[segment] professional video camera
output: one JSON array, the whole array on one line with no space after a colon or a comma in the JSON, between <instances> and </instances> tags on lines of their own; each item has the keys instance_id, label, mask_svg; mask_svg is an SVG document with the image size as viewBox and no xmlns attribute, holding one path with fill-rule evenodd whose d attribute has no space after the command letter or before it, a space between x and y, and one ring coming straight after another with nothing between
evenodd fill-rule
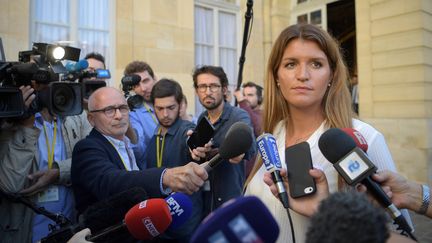
<instances>
[{"instance_id":1,"label":"professional video camera","mask_svg":"<svg viewBox=\"0 0 432 243\"><path fill-rule=\"evenodd\" d=\"M130 74L132 75L125 75L121 80L122 85L122 89L125 95L130 110L133 110L140 107L143 103L144 102L144 98L140 95L138 95L131 91L135 85L136 86L141 81L141 77L139 75L135 74Z\"/></svg>"},{"instance_id":2,"label":"professional video camera","mask_svg":"<svg viewBox=\"0 0 432 243\"><path fill-rule=\"evenodd\" d=\"M80 53L80 49L71 47L41 43L34 43L31 51L23 51L19 53L19 62L0 62L0 118L12 117L16 118L33 114L39 111L44 107L48 107L50 114L62 116L76 115L82 113L82 88L81 84L77 82L63 81L62 77L70 73L63 65L60 61L65 60L78 61ZM37 96L30 106L28 110L25 109L22 96L19 87L23 85L31 85L33 80L39 86L48 86L35 92Z\"/></svg>"}]
</instances>

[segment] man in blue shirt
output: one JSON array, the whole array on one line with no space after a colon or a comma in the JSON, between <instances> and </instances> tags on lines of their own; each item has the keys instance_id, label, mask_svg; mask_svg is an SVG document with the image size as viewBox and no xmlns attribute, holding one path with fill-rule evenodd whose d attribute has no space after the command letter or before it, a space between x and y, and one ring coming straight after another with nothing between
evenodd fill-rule
<instances>
[{"instance_id":1,"label":"man in blue shirt","mask_svg":"<svg viewBox=\"0 0 432 243\"><path fill-rule=\"evenodd\" d=\"M194 70L193 77L195 91L199 98L200 102L206 109L200 116L198 120L204 116L208 117L215 129L214 135L212 141L212 150L207 153L207 160L215 155L228 130L235 122L242 121L252 126L249 115L242 109L232 106L227 102L225 102L223 98L227 91L228 81L227 77L224 71L221 67L211 66L202 66ZM256 152L255 141L244 157L243 160L236 164L229 163L228 161L224 161L209 173L209 183L204 185L204 216L217 208L225 202L242 194L243 187L245 179L245 172L244 161L252 158ZM256 138L252 138L254 142Z\"/></svg>"},{"instance_id":2,"label":"man in blue shirt","mask_svg":"<svg viewBox=\"0 0 432 243\"><path fill-rule=\"evenodd\" d=\"M191 159L189 149L186 142L188 130L192 130L195 126L192 122L183 120L179 117L180 107L183 97L182 88L176 81L168 79L161 79L155 84L151 93L151 98L159 124L147 147L145 159L149 168L159 168L163 166L169 168L186 165ZM191 195L191 199L193 203L193 210L191 218L181 227L173 232L170 232L162 236L165 239L174 239L178 242L189 242L189 239L196 228L199 224L202 218L202 195L200 190Z\"/></svg>"},{"instance_id":3,"label":"man in blue shirt","mask_svg":"<svg viewBox=\"0 0 432 243\"><path fill-rule=\"evenodd\" d=\"M136 144L131 144L138 164L141 164L140 168L145 168L144 159L144 155L147 145L155 130L158 124L150 98L151 91L156 81L154 73L150 65L142 61L133 61L127 65L124 71L124 75L128 75L135 74L140 76L141 78L140 82L131 89L137 95L141 96L143 100L142 104L139 104L134 110L130 112L130 122L132 127L136 132L138 140Z\"/></svg>"}]
</instances>

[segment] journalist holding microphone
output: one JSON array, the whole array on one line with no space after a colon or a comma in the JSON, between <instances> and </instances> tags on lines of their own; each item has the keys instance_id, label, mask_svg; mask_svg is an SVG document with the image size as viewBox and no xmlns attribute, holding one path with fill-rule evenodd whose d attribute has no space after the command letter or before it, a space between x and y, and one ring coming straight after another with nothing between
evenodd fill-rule
<instances>
[{"instance_id":1,"label":"journalist holding microphone","mask_svg":"<svg viewBox=\"0 0 432 243\"><path fill-rule=\"evenodd\" d=\"M326 31L316 26L305 24L296 24L288 27L282 31L274 44L268 60L264 86L263 132L271 133L275 136L282 166L284 170L292 158L285 156L285 149L303 142L308 142L312 166L321 170L310 170L310 175L327 186L330 193L343 190L348 187L318 147L318 140L323 133L330 128L338 128L351 127L362 133L369 145L368 155L379 171L385 169L392 171L396 169L388 148L382 134L368 124L354 118L347 81L348 73L338 44ZM314 194L294 199L289 196L290 210L293 222L290 223L285 209L280 201L272 195L270 188L264 185L263 180L267 170L260 160L255 166L246 183L246 195L254 195L260 198L270 210L277 221L281 230L278 242L293 242L294 237L299 242L305 242L305 236L310 221L309 216L316 212L319 201L326 197L326 192L322 190L321 183L317 183ZM297 171L287 171L293 173Z\"/></svg>"}]
</instances>

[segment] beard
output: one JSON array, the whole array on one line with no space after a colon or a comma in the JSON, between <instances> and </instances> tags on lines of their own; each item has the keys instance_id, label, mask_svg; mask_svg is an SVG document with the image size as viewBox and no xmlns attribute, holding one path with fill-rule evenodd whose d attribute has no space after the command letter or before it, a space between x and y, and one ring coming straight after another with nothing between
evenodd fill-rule
<instances>
[{"instance_id":1,"label":"beard","mask_svg":"<svg viewBox=\"0 0 432 243\"><path fill-rule=\"evenodd\" d=\"M223 100L222 98L218 100L212 97L208 96L206 97L205 97L201 103L207 110L211 110L215 109L221 104ZM212 102L206 102L206 101L210 100L209 99L214 101Z\"/></svg>"}]
</instances>

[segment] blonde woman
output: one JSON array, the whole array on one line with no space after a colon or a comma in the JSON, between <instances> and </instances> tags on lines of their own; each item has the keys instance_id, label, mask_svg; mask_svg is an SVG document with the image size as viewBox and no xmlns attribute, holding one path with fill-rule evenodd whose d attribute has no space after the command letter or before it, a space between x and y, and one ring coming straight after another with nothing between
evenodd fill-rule
<instances>
[{"instance_id":1,"label":"blonde woman","mask_svg":"<svg viewBox=\"0 0 432 243\"><path fill-rule=\"evenodd\" d=\"M395 166L383 135L371 126L353 117L349 90L347 85L348 73L337 42L325 31L318 27L311 25L292 25L282 31L274 44L269 59L265 79L263 121L263 131L271 133L276 137L279 152L283 166L286 170L285 159L285 148L305 141L309 143L314 167L323 171L327 179L330 193L341 190L346 186L339 177L332 165L323 155L318 147L318 138L329 128L340 128L351 127L359 131L365 138L369 146L367 153L379 170L385 169L395 171ZM277 242L292 242L291 230L286 211L281 204L272 194L269 188L263 181L264 174L266 170L259 160L246 182L246 195L256 195L264 202L278 222L281 231ZM306 232L309 222L309 216L313 214L317 208L319 192L315 195L294 200L290 198L291 207L290 211L292 219L296 242L304 242Z\"/></svg>"}]
</instances>

